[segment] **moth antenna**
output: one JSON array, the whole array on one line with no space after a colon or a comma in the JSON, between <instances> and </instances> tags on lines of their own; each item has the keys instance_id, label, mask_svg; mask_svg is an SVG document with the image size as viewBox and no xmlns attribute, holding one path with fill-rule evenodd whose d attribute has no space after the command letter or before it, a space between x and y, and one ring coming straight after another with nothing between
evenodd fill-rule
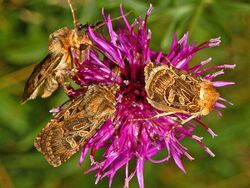
<instances>
[{"instance_id":1,"label":"moth antenna","mask_svg":"<svg viewBox=\"0 0 250 188\"><path fill-rule=\"evenodd\" d=\"M78 21L76 16L76 12L72 5L71 0L68 0L68 3L70 7L73 19L74 27L76 29L77 29Z\"/></svg>"},{"instance_id":2,"label":"moth antenna","mask_svg":"<svg viewBox=\"0 0 250 188\"><path fill-rule=\"evenodd\" d=\"M96 30L104 26L105 24L105 22L100 22L102 23L98 23L98 24L94 26L93 30ZM111 19L112 22L118 20L122 18L122 16L121 16ZM129 11L129 12L124 15L125 16L129 16L127 15L131 14L132 11Z\"/></svg>"}]
</instances>

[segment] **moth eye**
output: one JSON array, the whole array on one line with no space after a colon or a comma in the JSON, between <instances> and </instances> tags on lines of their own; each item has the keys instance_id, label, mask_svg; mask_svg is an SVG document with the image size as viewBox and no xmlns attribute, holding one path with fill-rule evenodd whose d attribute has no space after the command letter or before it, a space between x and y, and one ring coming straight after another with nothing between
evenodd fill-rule
<instances>
[{"instance_id":1,"label":"moth eye","mask_svg":"<svg viewBox=\"0 0 250 188\"><path fill-rule=\"evenodd\" d=\"M88 46L89 45L83 44L80 45L80 50L86 50Z\"/></svg>"},{"instance_id":2,"label":"moth eye","mask_svg":"<svg viewBox=\"0 0 250 188\"><path fill-rule=\"evenodd\" d=\"M88 23L84 24L79 24L77 27L78 31L81 31L87 29L89 25Z\"/></svg>"}]
</instances>

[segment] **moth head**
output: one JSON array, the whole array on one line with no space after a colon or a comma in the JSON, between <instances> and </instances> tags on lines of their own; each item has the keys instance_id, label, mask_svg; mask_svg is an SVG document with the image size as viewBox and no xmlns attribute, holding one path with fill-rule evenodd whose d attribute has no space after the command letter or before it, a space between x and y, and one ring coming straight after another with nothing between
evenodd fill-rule
<instances>
[{"instance_id":1,"label":"moth head","mask_svg":"<svg viewBox=\"0 0 250 188\"><path fill-rule=\"evenodd\" d=\"M89 25L87 22L86 24L78 23L77 26L77 28L76 28L78 32L86 32L86 31L89 26Z\"/></svg>"},{"instance_id":2,"label":"moth head","mask_svg":"<svg viewBox=\"0 0 250 188\"><path fill-rule=\"evenodd\" d=\"M78 32L75 28L72 33L71 47L72 46L73 46L78 49L82 50L86 50L89 46L92 46L92 42L91 41L85 34L85 32Z\"/></svg>"},{"instance_id":3,"label":"moth head","mask_svg":"<svg viewBox=\"0 0 250 188\"><path fill-rule=\"evenodd\" d=\"M216 90L212 84L211 82L207 81L202 81L200 84L200 91L199 95L200 101L199 101L201 108L201 115L207 115L212 109L219 96L218 92Z\"/></svg>"}]
</instances>

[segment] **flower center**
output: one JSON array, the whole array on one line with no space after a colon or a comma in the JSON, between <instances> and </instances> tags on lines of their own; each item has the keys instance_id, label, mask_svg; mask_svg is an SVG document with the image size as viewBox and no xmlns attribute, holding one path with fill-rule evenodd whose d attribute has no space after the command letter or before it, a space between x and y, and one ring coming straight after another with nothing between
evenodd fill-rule
<instances>
[{"instance_id":1,"label":"flower center","mask_svg":"<svg viewBox=\"0 0 250 188\"><path fill-rule=\"evenodd\" d=\"M128 81L129 80L124 80L120 90L121 94L122 94L123 100L130 101L133 105L133 103L137 104L140 103L144 103L146 99L146 93L144 87L140 82L136 82L136 83Z\"/></svg>"}]
</instances>

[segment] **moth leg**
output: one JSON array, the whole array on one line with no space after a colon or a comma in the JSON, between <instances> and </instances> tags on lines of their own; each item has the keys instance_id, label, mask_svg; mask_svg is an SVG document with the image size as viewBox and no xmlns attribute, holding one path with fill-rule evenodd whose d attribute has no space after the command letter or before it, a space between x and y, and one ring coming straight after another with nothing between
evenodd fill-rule
<instances>
[{"instance_id":1,"label":"moth leg","mask_svg":"<svg viewBox=\"0 0 250 188\"><path fill-rule=\"evenodd\" d=\"M53 77L51 77L47 79L44 85L44 91L41 97L43 98L47 98L47 97L51 96L51 95L58 87L58 83L56 79Z\"/></svg>"},{"instance_id":2,"label":"moth leg","mask_svg":"<svg viewBox=\"0 0 250 188\"><path fill-rule=\"evenodd\" d=\"M181 123L182 125L195 118L200 114L194 114L188 118L184 120L183 119Z\"/></svg>"},{"instance_id":3,"label":"moth leg","mask_svg":"<svg viewBox=\"0 0 250 188\"><path fill-rule=\"evenodd\" d=\"M182 127L182 125L181 125L177 123L178 124L173 125L169 131L167 131L165 138L166 139L168 139L172 131L174 131L174 129L176 129L178 127Z\"/></svg>"},{"instance_id":4,"label":"moth leg","mask_svg":"<svg viewBox=\"0 0 250 188\"><path fill-rule=\"evenodd\" d=\"M59 86L62 87L65 93L68 94L70 89L69 90L70 82L65 82L65 78L64 78L66 74L67 76L67 71L63 71L63 73L61 70L60 74L56 74L56 79L58 83Z\"/></svg>"},{"instance_id":5,"label":"moth leg","mask_svg":"<svg viewBox=\"0 0 250 188\"><path fill-rule=\"evenodd\" d=\"M63 89L67 94L68 92L68 88L69 84L65 82L63 77L62 76L58 76L57 79L59 84Z\"/></svg>"},{"instance_id":6,"label":"moth leg","mask_svg":"<svg viewBox=\"0 0 250 188\"><path fill-rule=\"evenodd\" d=\"M117 122L113 122L114 128L115 140L117 149L118 148L120 148L118 140L119 136L118 134L119 130L119 125L118 127Z\"/></svg>"}]
</instances>

